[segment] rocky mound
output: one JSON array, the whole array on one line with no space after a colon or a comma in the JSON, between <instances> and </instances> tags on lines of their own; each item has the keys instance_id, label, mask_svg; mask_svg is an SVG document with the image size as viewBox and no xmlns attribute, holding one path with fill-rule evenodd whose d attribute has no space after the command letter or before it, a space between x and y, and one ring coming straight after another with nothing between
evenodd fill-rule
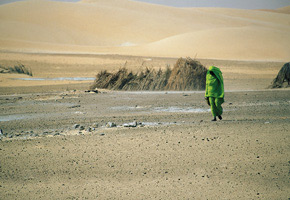
<instances>
[{"instance_id":1,"label":"rocky mound","mask_svg":"<svg viewBox=\"0 0 290 200\"><path fill-rule=\"evenodd\" d=\"M269 87L274 88L290 87L290 62L287 63L285 63L279 72L277 76L273 81L271 86Z\"/></svg>"},{"instance_id":2,"label":"rocky mound","mask_svg":"<svg viewBox=\"0 0 290 200\"><path fill-rule=\"evenodd\" d=\"M99 88L103 89L120 90L128 90L132 91L147 90L155 91L168 90L204 90L206 83L206 75L207 69L199 62L190 58L179 58L176 63L173 69L171 69L168 67L164 70L161 69L157 70L147 68L141 72L135 73L125 68L120 69L115 73L103 71L98 74L94 83L91 87L91 89Z\"/></svg>"}]
</instances>

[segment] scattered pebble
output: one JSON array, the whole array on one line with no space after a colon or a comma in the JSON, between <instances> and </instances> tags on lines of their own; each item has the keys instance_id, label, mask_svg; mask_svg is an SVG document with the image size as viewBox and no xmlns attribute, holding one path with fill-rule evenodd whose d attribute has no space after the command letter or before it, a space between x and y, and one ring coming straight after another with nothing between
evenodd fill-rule
<instances>
[{"instance_id":1,"label":"scattered pebble","mask_svg":"<svg viewBox=\"0 0 290 200\"><path fill-rule=\"evenodd\" d=\"M98 126L98 123L93 123L92 127L94 128L98 128L99 124Z\"/></svg>"},{"instance_id":2,"label":"scattered pebble","mask_svg":"<svg viewBox=\"0 0 290 200\"><path fill-rule=\"evenodd\" d=\"M80 124L74 124L73 127L74 128L76 129L80 127Z\"/></svg>"},{"instance_id":3,"label":"scattered pebble","mask_svg":"<svg viewBox=\"0 0 290 200\"><path fill-rule=\"evenodd\" d=\"M33 133L29 135L32 137L38 137L40 135L36 133Z\"/></svg>"},{"instance_id":4,"label":"scattered pebble","mask_svg":"<svg viewBox=\"0 0 290 200\"><path fill-rule=\"evenodd\" d=\"M131 123L126 124L128 123L122 125L125 127L137 127L138 123L137 125L137 121L135 121Z\"/></svg>"},{"instance_id":5,"label":"scattered pebble","mask_svg":"<svg viewBox=\"0 0 290 200\"><path fill-rule=\"evenodd\" d=\"M88 132L92 132L92 128L89 127L89 129L88 127L86 131Z\"/></svg>"},{"instance_id":6,"label":"scattered pebble","mask_svg":"<svg viewBox=\"0 0 290 200\"><path fill-rule=\"evenodd\" d=\"M82 106L80 105L75 105L73 106L68 107L70 108L77 108Z\"/></svg>"},{"instance_id":7,"label":"scattered pebble","mask_svg":"<svg viewBox=\"0 0 290 200\"><path fill-rule=\"evenodd\" d=\"M116 124L112 122L108 122L106 126L108 128L112 128L118 126Z\"/></svg>"},{"instance_id":8,"label":"scattered pebble","mask_svg":"<svg viewBox=\"0 0 290 200\"><path fill-rule=\"evenodd\" d=\"M96 89L92 90L87 90L84 92L89 93L94 93L98 94L100 92Z\"/></svg>"}]
</instances>

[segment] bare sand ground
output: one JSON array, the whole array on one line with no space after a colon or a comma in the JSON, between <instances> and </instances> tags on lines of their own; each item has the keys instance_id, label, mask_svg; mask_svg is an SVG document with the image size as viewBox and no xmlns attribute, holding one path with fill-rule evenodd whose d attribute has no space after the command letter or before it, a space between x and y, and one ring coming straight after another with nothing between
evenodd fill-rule
<instances>
[{"instance_id":1,"label":"bare sand ground","mask_svg":"<svg viewBox=\"0 0 290 200\"><path fill-rule=\"evenodd\" d=\"M290 111L289 90L277 90L273 91L228 92L224 106L224 120L211 123L211 115L203 99L203 93L186 92L182 93L149 92L139 93L115 92L103 94L90 94L65 92L61 93L14 95L1 95L1 118L7 120L0 122L1 127L7 135L0 144L1 172L1 182L0 193L1 199L98 199L285 199L289 198L290 139L289 135L290 121ZM106 122L113 122L119 125L135 121L144 123L145 127L129 128L121 127L105 128ZM90 133L85 130L96 122L100 126ZM74 129L73 124L79 124L85 127L82 131Z\"/></svg>"},{"instance_id":2,"label":"bare sand ground","mask_svg":"<svg viewBox=\"0 0 290 200\"><path fill-rule=\"evenodd\" d=\"M204 65L208 66L213 64L221 68L225 78L226 93L223 121L211 122L212 117L209 108L203 100L204 92L118 92L106 91L100 94L84 93L90 82L38 81L24 81L9 79L16 75L1 75L0 96L0 126L5 135L0 142L0 199L219 199L289 199L290 141L289 133L290 123L290 89L271 90L266 89L283 64L276 62L201 60ZM93 77L95 73L103 69L116 70L127 61L127 66L136 69L136 65L148 65L164 67L175 62L177 58L156 58L103 55L96 56L56 55L1 54L0 64L14 63L16 59L30 67L36 77L54 78L59 77ZM121 125L135 121L142 123L135 128L126 128ZM114 122L119 127L107 128L107 122ZM87 130L96 123L98 127L93 130ZM83 129L75 128L75 124L79 124Z\"/></svg>"}]
</instances>

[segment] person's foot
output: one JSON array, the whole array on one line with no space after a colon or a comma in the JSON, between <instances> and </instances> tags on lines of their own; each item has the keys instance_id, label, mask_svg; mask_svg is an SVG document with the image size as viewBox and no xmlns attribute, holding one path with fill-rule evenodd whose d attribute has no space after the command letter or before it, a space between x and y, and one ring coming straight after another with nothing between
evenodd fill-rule
<instances>
[{"instance_id":1,"label":"person's foot","mask_svg":"<svg viewBox=\"0 0 290 200\"><path fill-rule=\"evenodd\" d=\"M210 121L217 121L216 117L213 117L215 118Z\"/></svg>"},{"instance_id":2,"label":"person's foot","mask_svg":"<svg viewBox=\"0 0 290 200\"><path fill-rule=\"evenodd\" d=\"M220 118L218 119L222 120L222 116L221 115L217 117Z\"/></svg>"}]
</instances>

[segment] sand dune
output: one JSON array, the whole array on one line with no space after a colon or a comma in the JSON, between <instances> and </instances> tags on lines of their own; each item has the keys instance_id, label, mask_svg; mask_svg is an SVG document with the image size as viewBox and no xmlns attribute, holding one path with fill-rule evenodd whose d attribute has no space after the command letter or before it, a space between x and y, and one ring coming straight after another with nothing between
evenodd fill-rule
<instances>
[{"instance_id":1,"label":"sand dune","mask_svg":"<svg viewBox=\"0 0 290 200\"><path fill-rule=\"evenodd\" d=\"M278 60L285 61L289 60L290 44L290 15L286 14L289 10L288 6L274 11L278 12L266 11L213 8L176 8L131 1L127 0L84 0L78 3L70 3L32 0L2 5L0 7L0 45L2 51L39 52L107 53L153 56L197 56L201 58L256 60Z\"/></svg>"},{"instance_id":2,"label":"sand dune","mask_svg":"<svg viewBox=\"0 0 290 200\"><path fill-rule=\"evenodd\" d=\"M286 6L286 7L279 8L274 10L268 9L262 9L260 10L265 11L270 12L268 11L273 12L282 13L286 14L290 14L290 6Z\"/></svg>"},{"instance_id":3,"label":"sand dune","mask_svg":"<svg viewBox=\"0 0 290 200\"><path fill-rule=\"evenodd\" d=\"M279 31L272 29L253 27L239 27L237 28L221 28L213 30L198 31L175 36L147 45L144 48L153 55L158 54L162 56L182 56L187 52L192 54L196 53L197 57L202 58L210 57L211 58L218 58L221 54L223 59L231 60L233 58L240 60L248 59L251 60L269 60L275 58L283 59L290 55L290 50L288 46L289 43L281 43L281 38L286 38L290 35L283 31ZM224 37L225 34L228 37Z\"/></svg>"},{"instance_id":4,"label":"sand dune","mask_svg":"<svg viewBox=\"0 0 290 200\"><path fill-rule=\"evenodd\" d=\"M287 7L283 7L275 10L281 13L290 14L290 6L285 6Z\"/></svg>"}]
</instances>

